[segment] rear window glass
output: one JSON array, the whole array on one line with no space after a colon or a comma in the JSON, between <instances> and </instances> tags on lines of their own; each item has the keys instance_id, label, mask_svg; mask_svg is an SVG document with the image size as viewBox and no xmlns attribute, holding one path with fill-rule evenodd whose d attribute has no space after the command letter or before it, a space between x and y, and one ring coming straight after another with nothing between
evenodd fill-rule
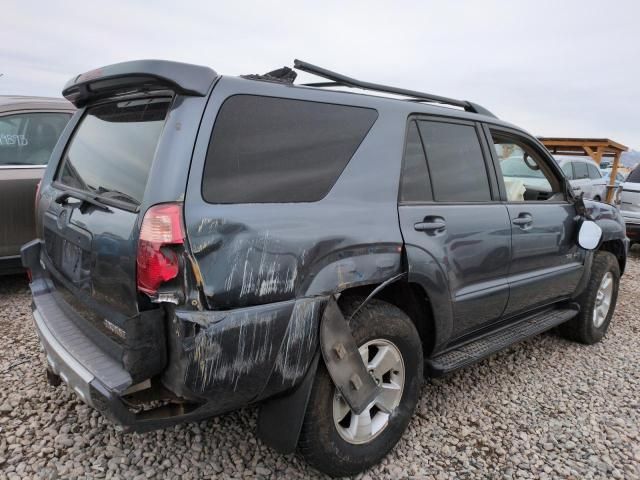
<instances>
[{"instance_id":1,"label":"rear window glass","mask_svg":"<svg viewBox=\"0 0 640 480\"><path fill-rule=\"evenodd\" d=\"M636 183L640 183L640 167L637 167L630 173L626 180L626 182Z\"/></svg>"},{"instance_id":2,"label":"rear window glass","mask_svg":"<svg viewBox=\"0 0 640 480\"><path fill-rule=\"evenodd\" d=\"M44 112L38 113L16 114L0 117L0 165L11 166L30 165L28 166L46 165L61 133L70 118L71 113L63 113Z\"/></svg>"},{"instance_id":3,"label":"rear window glass","mask_svg":"<svg viewBox=\"0 0 640 480\"><path fill-rule=\"evenodd\" d=\"M319 200L329 192L377 118L377 112L373 109L305 101L246 95L236 95L226 100L218 113L206 158L202 188L203 198L210 203L310 202Z\"/></svg>"},{"instance_id":4,"label":"rear window glass","mask_svg":"<svg viewBox=\"0 0 640 480\"><path fill-rule=\"evenodd\" d=\"M57 180L65 185L90 192L99 196L138 205L142 200L149 172L170 102L169 98L156 98L115 102L88 108L70 143L64 156Z\"/></svg>"}]
</instances>

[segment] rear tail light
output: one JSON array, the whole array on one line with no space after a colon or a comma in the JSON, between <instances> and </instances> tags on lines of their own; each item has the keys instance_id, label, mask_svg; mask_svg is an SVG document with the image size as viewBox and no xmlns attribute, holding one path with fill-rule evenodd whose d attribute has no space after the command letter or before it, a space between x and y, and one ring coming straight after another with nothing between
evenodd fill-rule
<instances>
[{"instance_id":1,"label":"rear tail light","mask_svg":"<svg viewBox=\"0 0 640 480\"><path fill-rule=\"evenodd\" d=\"M138 290L151 296L155 296L163 283L173 279L179 274L179 256L175 249L171 249L171 246L184 245L184 233L182 225L182 204L161 204L149 208L143 218L137 250L137 286Z\"/></svg>"}]
</instances>

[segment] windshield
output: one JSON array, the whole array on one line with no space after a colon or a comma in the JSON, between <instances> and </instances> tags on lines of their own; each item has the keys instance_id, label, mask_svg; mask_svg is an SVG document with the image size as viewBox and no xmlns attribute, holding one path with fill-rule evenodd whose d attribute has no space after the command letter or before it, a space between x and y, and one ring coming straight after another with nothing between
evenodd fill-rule
<instances>
[{"instance_id":1,"label":"windshield","mask_svg":"<svg viewBox=\"0 0 640 480\"><path fill-rule=\"evenodd\" d=\"M640 166L638 166L630 173L626 180L626 182L636 183L640 183Z\"/></svg>"},{"instance_id":2,"label":"windshield","mask_svg":"<svg viewBox=\"0 0 640 480\"><path fill-rule=\"evenodd\" d=\"M500 165L502 170L503 176L508 177L539 178L546 178L541 170L534 170L529 168L521 157L510 157L501 161Z\"/></svg>"},{"instance_id":3,"label":"windshield","mask_svg":"<svg viewBox=\"0 0 640 480\"><path fill-rule=\"evenodd\" d=\"M141 203L155 151L169 106L170 99L166 98L149 99L115 102L88 108L65 154L57 180L66 185L98 195L137 205Z\"/></svg>"}]
</instances>

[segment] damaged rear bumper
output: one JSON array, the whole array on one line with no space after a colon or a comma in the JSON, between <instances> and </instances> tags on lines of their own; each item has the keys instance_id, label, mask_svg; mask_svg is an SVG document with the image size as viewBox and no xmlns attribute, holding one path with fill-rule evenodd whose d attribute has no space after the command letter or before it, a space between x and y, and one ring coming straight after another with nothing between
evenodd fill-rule
<instances>
[{"instance_id":1,"label":"damaged rear bumper","mask_svg":"<svg viewBox=\"0 0 640 480\"><path fill-rule=\"evenodd\" d=\"M187 421L198 420L232 410L294 388L302 381L318 351L319 323L328 297L322 296L304 298L226 311L191 311L169 308L166 322L168 329L167 339L169 360L165 370L151 381L154 388L132 394L136 381L118 360L105 351L81 328L82 320L72 318L76 313L67 309L40 262L40 242L34 241L22 248L23 263L32 273L33 316L35 327L47 360L47 368L62 379L84 402L95 408L126 431L143 431L166 427ZM168 400L162 407L146 409L131 403L146 394L153 394L152 400Z\"/></svg>"}]
</instances>

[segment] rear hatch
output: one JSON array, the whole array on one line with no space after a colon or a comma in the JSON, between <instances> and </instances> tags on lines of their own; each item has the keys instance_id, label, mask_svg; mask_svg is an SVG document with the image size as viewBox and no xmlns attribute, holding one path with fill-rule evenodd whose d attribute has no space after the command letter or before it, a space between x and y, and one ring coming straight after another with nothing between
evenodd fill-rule
<instances>
[{"instance_id":1,"label":"rear hatch","mask_svg":"<svg viewBox=\"0 0 640 480\"><path fill-rule=\"evenodd\" d=\"M163 321L158 319L160 312L136 287L136 262L143 200L151 168L169 109L173 100L171 95L162 96L102 101L87 107L63 153L52 182L43 189L40 210L43 214L42 223L44 246L43 263L55 286L55 294L81 329L88 336L103 349L122 362L135 381L159 372L166 362Z\"/></svg>"}]
</instances>

